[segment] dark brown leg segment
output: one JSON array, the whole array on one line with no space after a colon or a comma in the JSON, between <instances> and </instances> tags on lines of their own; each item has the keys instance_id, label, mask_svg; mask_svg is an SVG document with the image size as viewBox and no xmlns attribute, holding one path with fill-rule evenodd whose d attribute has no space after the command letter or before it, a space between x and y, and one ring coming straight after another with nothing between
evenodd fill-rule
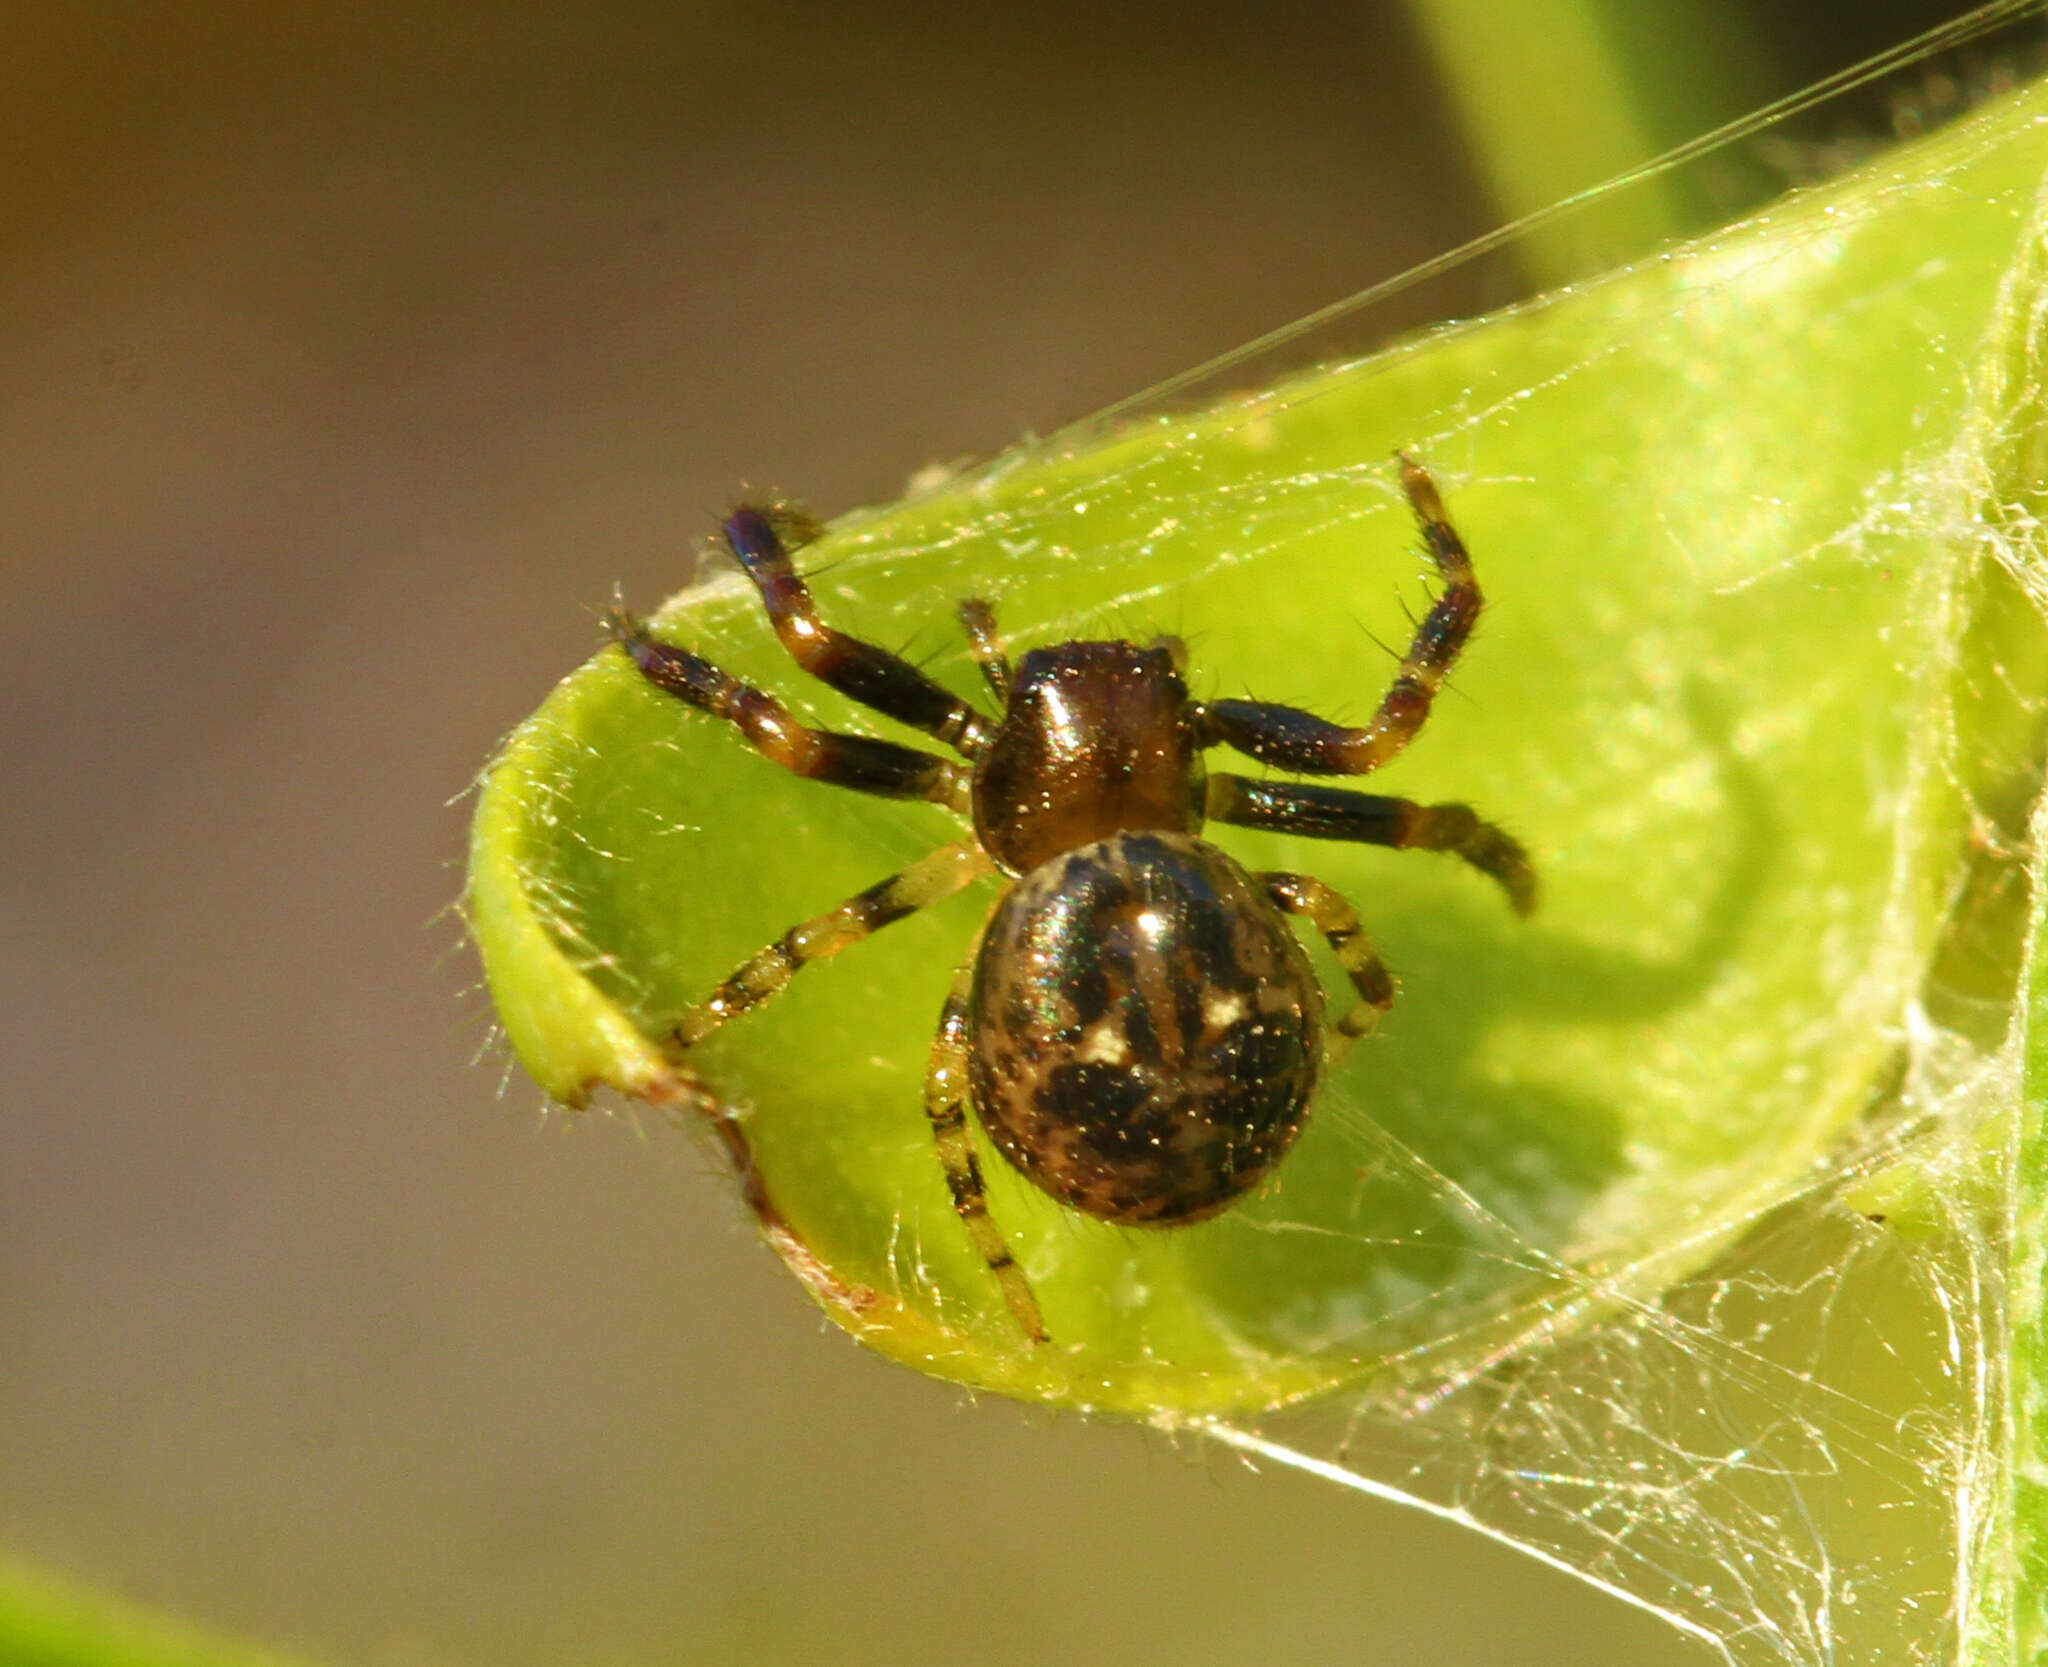
<instances>
[{"instance_id":1,"label":"dark brown leg segment","mask_svg":"<svg viewBox=\"0 0 2048 1667\"><path fill-rule=\"evenodd\" d=\"M685 1047L696 1045L733 1018L774 997L808 963L833 956L881 928L948 897L991 870L991 862L972 841L947 845L826 913L795 927L745 962L704 1001L684 1011L673 1029L674 1038Z\"/></svg>"},{"instance_id":2,"label":"dark brown leg segment","mask_svg":"<svg viewBox=\"0 0 2048 1667\"><path fill-rule=\"evenodd\" d=\"M1305 916L1326 939L1361 998L1338 1022L1326 1046L1327 1062L1334 1064L1359 1036L1369 1033L1396 998L1392 977L1371 946L1353 907L1337 892L1311 877L1282 872L1272 872L1259 875L1276 905L1287 912Z\"/></svg>"},{"instance_id":3,"label":"dark brown leg segment","mask_svg":"<svg viewBox=\"0 0 2048 1667\"><path fill-rule=\"evenodd\" d=\"M1421 621L1397 674L1372 720L1362 728L1337 725L1298 708L1272 703L1238 700L1211 701L1205 708L1206 739L1227 744L1273 767L1305 774L1360 775L1374 771L1401 751L1426 722L1435 694L1470 635L1484 601L1469 556L1445 513L1433 479L1413 459L1400 455L1401 480L1445 589Z\"/></svg>"},{"instance_id":4,"label":"dark brown leg segment","mask_svg":"<svg viewBox=\"0 0 2048 1667\"><path fill-rule=\"evenodd\" d=\"M733 512L723 527L725 540L758 591L778 639L804 670L863 704L930 735L972 758L987 744L987 721L951 692L899 656L823 624L807 586L794 568L770 511L745 505Z\"/></svg>"},{"instance_id":5,"label":"dark brown leg segment","mask_svg":"<svg viewBox=\"0 0 2048 1667\"><path fill-rule=\"evenodd\" d=\"M1405 799L1305 784L1250 780L1225 772L1208 778L1206 813L1212 820L1318 838L1444 852L1457 855L1501 885L1517 913L1527 915L1537 902L1537 879L1526 850L1514 838L1461 803L1424 805Z\"/></svg>"},{"instance_id":6,"label":"dark brown leg segment","mask_svg":"<svg viewBox=\"0 0 2048 1667\"><path fill-rule=\"evenodd\" d=\"M1007 705L1010 689L1010 669L1006 649L997 628L992 606L985 599L969 598L959 605L959 619L968 638L972 655L980 667L986 683L999 703Z\"/></svg>"},{"instance_id":7,"label":"dark brown leg segment","mask_svg":"<svg viewBox=\"0 0 2048 1667\"><path fill-rule=\"evenodd\" d=\"M884 797L925 800L964 811L968 801L969 773L965 767L931 754L870 737L810 729L798 723L777 699L735 678L701 656L653 639L638 618L618 609L608 622L615 638L648 683L734 725L764 757L797 775Z\"/></svg>"},{"instance_id":8,"label":"dark brown leg segment","mask_svg":"<svg viewBox=\"0 0 2048 1667\"><path fill-rule=\"evenodd\" d=\"M990 1214L983 1179L967 1125L968 1085L967 1019L973 964L972 956L957 975L942 1012L926 1082L925 1106L955 1209L973 1245L996 1278L1014 1318L1034 1344L1049 1341L1035 1296Z\"/></svg>"}]
</instances>

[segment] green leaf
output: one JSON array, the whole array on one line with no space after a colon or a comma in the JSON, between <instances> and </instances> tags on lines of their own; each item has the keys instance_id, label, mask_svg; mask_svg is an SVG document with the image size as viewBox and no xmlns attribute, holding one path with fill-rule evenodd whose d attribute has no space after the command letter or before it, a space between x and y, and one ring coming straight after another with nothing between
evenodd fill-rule
<instances>
[{"instance_id":1,"label":"green leaf","mask_svg":"<svg viewBox=\"0 0 2048 1667\"><path fill-rule=\"evenodd\" d=\"M2034 883L2035 910L2025 1012L2023 1094L2010 1128L1997 1204L2006 1206L2001 1247L2006 1253L2010 1305L2001 1334L2012 1350L2002 1384L2010 1398L2011 1430L1999 1430L1992 1451L1996 1529L1988 1547L1991 1576L1979 1617L1979 1633L1994 1647L1984 1650L1984 1660L2038 1663L2048 1659L2048 928L2043 916L2048 894L2036 872ZM2010 1637L2014 1647L2002 1655L1993 1652Z\"/></svg>"},{"instance_id":2,"label":"green leaf","mask_svg":"<svg viewBox=\"0 0 2048 1667\"><path fill-rule=\"evenodd\" d=\"M208 1633L186 1621L144 1609L14 1560L0 1557L0 1661L12 1667L293 1667L300 1659Z\"/></svg>"},{"instance_id":3,"label":"green leaf","mask_svg":"<svg viewBox=\"0 0 2048 1667\"><path fill-rule=\"evenodd\" d=\"M1733 231L1484 323L1213 405L1053 440L835 524L801 561L835 624L908 650L964 695L978 686L951 617L960 596L992 596L1013 644L1176 631L1191 640L1198 695L1251 693L1354 719L1371 710L1422 594L1389 454L1407 447L1436 471L1490 598L1485 624L1423 737L1374 787L1425 800L1465 798L1530 842L1546 885L1540 916L1517 922L1483 881L1440 858L1220 830L1214 838L1250 867L1310 871L1351 896L1403 987L1390 1019L1323 1087L1308 1134L1266 1191L1214 1221L1167 1232L1120 1230L1061 1211L983 1147L994 1212L1040 1295L1054 1343L1028 1345L953 1218L919 1101L938 1006L995 891L960 896L822 964L689 1058L741 1110L762 1183L833 1317L885 1352L963 1381L1049 1401L1170 1418L1256 1407L1369 1381L1376 1396L1464 1380L1503 1355L1592 1326L1707 1266L1858 1134L1912 1075L1926 990L1986 846L1977 768L2037 716L2043 664L2025 591L1996 578L2036 559L2031 524L1985 508L2031 502L2033 461L1997 444L2037 378L2032 318L2044 99L2033 94ZM490 769L477 816L469 911L510 1041L538 1082L570 1102L600 1084L678 1104L668 1027L755 948L957 834L953 818L795 780L720 724L657 693L608 650L564 682ZM657 626L829 727L895 732L795 672L738 581L719 580L669 603ZM1911 1173L1861 1178L1901 1221L1911 1228ZM1972 928L2009 949L2025 926L2013 911Z\"/></svg>"}]
</instances>

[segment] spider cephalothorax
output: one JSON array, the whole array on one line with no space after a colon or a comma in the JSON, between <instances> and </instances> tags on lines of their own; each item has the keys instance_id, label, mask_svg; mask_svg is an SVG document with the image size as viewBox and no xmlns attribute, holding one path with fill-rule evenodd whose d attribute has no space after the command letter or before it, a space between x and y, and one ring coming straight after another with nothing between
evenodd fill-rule
<instances>
[{"instance_id":1,"label":"spider cephalothorax","mask_svg":"<svg viewBox=\"0 0 2048 1667\"><path fill-rule=\"evenodd\" d=\"M861 702L954 748L964 763L875 738L805 729L773 698L617 614L613 632L647 681L735 725L765 757L800 775L881 796L930 800L970 816L974 832L783 935L677 1020L673 1039L683 1049L783 988L795 971L994 872L1008 881L942 1008L924 1101L955 1208L1025 1332L1046 1339L1036 1298L991 1218L965 1111L970 1102L990 1141L1021 1173L1062 1204L1101 1220L1160 1227L1192 1222L1223 1209L1270 1173L1302 1129L1321 1072L1393 1003L1394 986L1347 901L1308 875L1249 872L1201 835L1206 821L1457 854L1498 881L1519 913L1534 906L1535 875L1520 844L1462 804L1426 805L1344 789L1206 773L1204 750L1225 744L1270 766L1300 774L1363 775L1393 757L1419 730L1482 605L1470 561L1425 470L1403 456L1401 479L1444 583L1371 722L1348 728L1282 704L1189 698L1180 642L1074 641L1028 651L1012 667L986 602L964 602L961 623L1002 716L994 722L898 656L824 625L790 561L777 512L743 506L726 521L725 538L758 590L780 640L803 668ZM1284 916L1302 914L1327 940L1359 998L1331 1027L1307 956ZM756 1183L749 1192L758 1214L788 1238Z\"/></svg>"}]
</instances>

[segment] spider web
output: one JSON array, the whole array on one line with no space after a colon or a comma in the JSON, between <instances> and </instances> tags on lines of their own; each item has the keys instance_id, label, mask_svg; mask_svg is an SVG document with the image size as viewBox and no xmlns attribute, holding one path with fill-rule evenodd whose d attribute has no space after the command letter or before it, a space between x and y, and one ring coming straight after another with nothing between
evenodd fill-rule
<instances>
[{"instance_id":1,"label":"spider web","mask_svg":"<svg viewBox=\"0 0 2048 1667\"><path fill-rule=\"evenodd\" d=\"M1162 1421L1246 1453L1455 1520L1654 1612L1729 1664L1922 1663L2031 1659L2027 1593L2012 1602L2014 1390L2007 1377L2017 1320L2035 1312L2022 1191L2024 1017L2041 741L2042 548L2032 506L2000 500L1999 482L2039 475L2040 216L2028 202L2022 261L2003 294L2016 348L1978 376L1974 421L1869 485L1861 515L1785 553L1786 568L1826 557L1883 564L1902 546L1948 552L1923 572L1916 612L1942 621L1928 679L1953 688L1920 722L1908 773L1937 775L1967 808L1970 852L1944 875L1934 941L1914 937L1912 885L1894 888L1897 930L1877 933L1881 963L1844 979L1890 1050L1860 1116L1731 1219L1671 1223L1642 1258L1589 1263L1559 1257L1550 1238L1490 1206L1385 1127L1354 1118L1348 1128L1365 1162L1421 1182L1497 1262L1549 1281L1546 1292L1460 1337L1395 1351L1364 1385L1262 1415ZM1260 562L1303 532L1272 506L1328 483L1303 477L1261 485L1257 498L1175 499L1176 516L1229 518L1231 562ZM1425 455L1479 457L1499 404L1445 413ZM1143 618L1171 587L1135 583L1104 611Z\"/></svg>"},{"instance_id":2,"label":"spider web","mask_svg":"<svg viewBox=\"0 0 2048 1667\"><path fill-rule=\"evenodd\" d=\"M1624 1270L1571 1269L1463 1192L1455 1200L1504 1256L1554 1271L1566 1289L1525 1313L1526 1325L1447 1376L1395 1366L1358 1390L1276 1413L1203 1424L1218 1443L1458 1521L1660 1615L1727 1663L2013 1661L2030 1616L2009 1612L2011 1385L2015 1293L2025 1011L2011 1002L2025 898L2039 880L2027 818L2038 782L2040 713L1994 647L1981 646L1978 673L2013 703L2007 734L2022 749L2004 759L1961 756L1951 728L1924 761L1955 776L1982 839L1924 979L1895 982L1896 1085L1797 1181L1747 1215L1732 1243L1687 1277L1651 1295ZM1830 535L1839 548L1880 534L1968 548L1944 584L1988 586L1976 605L2037 630L2042 593L2040 529L2025 508L1969 525L1999 460L2040 425L2035 389L2023 383L1987 390L1998 419L1885 485L1871 521ZM2039 302L2011 292L2007 304L2029 309L2025 340L2040 343ZM1588 1327L1571 1319L1580 1307L1606 1315Z\"/></svg>"},{"instance_id":3,"label":"spider web","mask_svg":"<svg viewBox=\"0 0 2048 1667\"><path fill-rule=\"evenodd\" d=\"M1639 597L1584 584L1547 629L1584 710L1604 716L1563 744L1596 754L1511 757L1512 700L1543 697L1485 684L1551 598L1507 585L1472 669L1462 668L1495 787L1468 790L1455 748L1417 748L1396 791L1525 809L1558 895L1526 940L1497 936L1493 959L1548 1011L1512 1012L1507 1053L1477 1024L1440 1018L1429 1058L1429 966L1496 975L1471 946L1491 919L1379 881L1370 927L1413 987L1373 1057L1437 1069L1437 1100L1381 1101L1333 1077L1314 1116L1340 1147L1321 1173L1353 1187L1323 1209L1298 1209L1301 1155L1275 1192L1178 1238L1131 1247L1134 1289L1197 1244L1327 1275L1290 1304L1213 1318L1251 1367L1297 1350L1371 1363L1341 1389L1255 1415L1157 1414L1262 1461L1407 1502L1569 1571L1658 1616L1738 1667L2010 1662L2038 1649L2037 1593L2017 1592L2012 1360L2039 1317L2023 1013L2039 844L2032 821L2048 714L2039 367L2048 362L2038 140L2026 120L1959 123L1960 141L1878 185L1909 208L2005 185L1988 209L2014 235L1991 320L1951 340L1933 298L1925 331L1928 394L1896 426L1912 437L1826 518L1800 519L1794 486L1840 434L1898 390L1765 385L1774 370L1798 382L1833 333L1894 329L1960 265L1931 233L1866 326L1853 284L1773 355L1754 352L1754 403L1800 413L1802 396L1848 410L1816 411L1811 458L1756 457L1754 432L1648 435L1640 388L1614 418L1567 408L1570 442L1525 448L1556 415L1547 402L1642 371L1683 387L1695 341L1731 328L1767 338L1783 290L1823 294L1847 243L1822 227L1754 258L1736 237L1669 260L1662 306L1555 324L1598 283L1487 326L1534 325L1575 345L1517 380L1402 409L1402 376L1462 344L1441 337L1352 371L1380 380L1284 468L1237 467L1285 416L1281 395L1247 399L1221 429L1179 416L1281 364L1362 351L1372 311L1348 309L969 476L940 475L921 490L966 508L917 519L919 501L834 534L830 564L812 575L863 618L893 606L904 630L992 582L1020 643L1187 624L1221 634L1321 552L1350 565L1402 513L1384 454L1411 444L1444 478L1461 525L1464 505L1507 505L1570 548L1578 510L1598 506L1692 587L1646 626ZM801 993L749 1020L755 1102L798 1115L835 1099L817 1060L862 1051L860 988ZM930 1174L928 1137L901 1121L932 1212L893 1204L884 1280L927 1315L983 1281ZM1081 1254L1073 1228L997 1174L990 1194L1035 1284L1087 1291L1059 1258ZM1826 1008L1751 1048L1740 1017L1780 1003L1754 946L1761 919L1796 923L1787 952ZM1837 764L1835 814L1875 868L1835 899L1794 775ZM1590 1061L1630 1100L1590 1153L1517 1137L1533 1123L1595 1125L1573 1070ZM1843 631L1806 669L1768 668L1774 608ZM1677 159L1820 155L1784 123L1748 126ZM1633 1028L1578 1053L1566 1032L1584 990ZM770 1180L826 1124L753 1124ZM873 990L914 973L916 924L870 952ZM1720 495L1700 512L1688 481L1630 479L1641 457L1682 458ZM1385 447L1346 426L1385 396ZM1721 613L1720 635L1688 636L1691 597ZM576 885L545 900L575 947ZM1797 893L1793 914L1752 918L1747 899ZM1801 738L1795 706L1828 711L1831 736ZM1312 598L1301 641L1328 644L1327 606ZM656 963L660 939L589 973ZM1988 7L1981 21L2038 20L2038 6ZM804 1023L841 1025L825 1044L794 1045ZM649 896L677 889L641 851ZM1006 483L1034 482L1023 510L1001 506ZM1443 1123L1463 1116L1463 1148L1445 1153Z\"/></svg>"},{"instance_id":4,"label":"spider web","mask_svg":"<svg viewBox=\"0 0 2048 1667\"><path fill-rule=\"evenodd\" d=\"M1204 1426L1218 1441L1362 1490L1419 1505L1556 1565L1665 1618L1731 1663L1959 1661L1989 1595L1970 1587L1998 1533L2008 1257L1983 1146L2011 1150L2017 1084L2009 1051L1985 1057L1928 1034L1899 1127L1836 1161L1753 1225L1735 1250L1650 1302L1636 1302L1558 1347L1533 1334L1506 1347L1480 1372L1396 1397L1370 1390L1274 1416ZM1869 1175L1903 1161L1927 1189L1920 1218L1903 1234L1857 1210L1853 1195ZM1584 1280L1584 1299L1612 1306L1611 1293Z\"/></svg>"}]
</instances>

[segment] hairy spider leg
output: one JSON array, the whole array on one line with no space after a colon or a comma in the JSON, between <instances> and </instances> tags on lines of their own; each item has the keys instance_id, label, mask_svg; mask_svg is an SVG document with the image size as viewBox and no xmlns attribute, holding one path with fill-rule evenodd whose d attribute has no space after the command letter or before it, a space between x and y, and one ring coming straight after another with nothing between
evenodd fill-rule
<instances>
[{"instance_id":1,"label":"hairy spider leg","mask_svg":"<svg viewBox=\"0 0 2048 1667\"><path fill-rule=\"evenodd\" d=\"M1011 676L1006 647L997 627L992 603L980 598L967 598L959 604L958 617L969 641L970 651L991 691L999 703L1007 706L1010 693Z\"/></svg>"},{"instance_id":2,"label":"hairy spider leg","mask_svg":"<svg viewBox=\"0 0 2048 1667\"><path fill-rule=\"evenodd\" d=\"M683 1065L671 1061L660 1075L634 1089L641 1098L680 1119L694 1113L709 1123L740 1183L744 1199L762 1236L818 1300L849 1314L864 1315L880 1300L873 1289L840 1278L817 1255L776 1207L757 1166L737 1110L714 1093L700 1075Z\"/></svg>"},{"instance_id":3,"label":"hairy spider leg","mask_svg":"<svg viewBox=\"0 0 2048 1667\"><path fill-rule=\"evenodd\" d=\"M1392 976L1374 950L1352 905L1338 892L1312 877L1288 872L1267 872L1257 876L1276 905L1286 912L1304 916L1323 935L1361 998L1339 1020L1326 1044L1325 1059L1331 1066L1343 1057L1355 1040L1373 1030L1396 998Z\"/></svg>"},{"instance_id":4,"label":"hairy spider leg","mask_svg":"<svg viewBox=\"0 0 2048 1667\"><path fill-rule=\"evenodd\" d=\"M1404 749L1426 722L1436 693L1472 632L1484 601L1468 553L1445 513L1433 480L1414 459L1398 453L1402 483L1445 589L1420 622L1393 681L1371 721L1363 727L1346 727L1283 704L1242 700L1215 700L1202 709L1207 744L1225 743L1268 765L1304 774L1363 775L1380 767Z\"/></svg>"},{"instance_id":5,"label":"hairy spider leg","mask_svg":"<svg viewBox=\"0 0 2048 1667\"><path fill-rule=\"evenodd\" d=\"M779 640L802 669L857 701L931 736L971 759L985 748L991 731L984 716L897 654L823 624L807 585L797 573L777 529L775 511L742 505L724 522L724 539L758 592Z\"/></svg>"},{"instance_id":6,"label":"hairy spider leg","mask_svg":"<svg viewBox=\"0 0 2048 1667\"><path fill-rule=\"evenodd\" d=\"M762 756L801 777L888 798L926 800L964 813L968 809L971 774L965 767L932 754L871 737L812 729L798 723L776 698L741 681L701 656L654 639L636 617L620 608L609 617L609 629L648 683L735 726Z\"/></svg>"},{"instance_id":7,"label":"hairy spider leg","mask_svg":"<svg viewBox=\"0 0 2048 1667\"><path fill-rule=\"evenodd\" d=\"M1308 784L1250 780L1227 772L1208 777L1206 815L1215 821L1311 837L1454 854L1499 883L1517 914L1528 915L1536 905L1539 884L1525 848L1503 829L1481 818L1463 802L1425 805L1410 800Z\"/></svg>"},{"instance_id":8,"label":"hairy spider leg","mask_svg":"<svg viewBox=\"0 0 2048 1667\"><path fill-rule=\"evenodd\" d=\"M674 1039L685 1048L696 1045L733 1018L756 1007L780 993L803 965L834 956L885 926L950 897L993 868L992 860L971 840L946 845L828 911L794 927L746 961L704 1001L686 1009L673 1026Z\"/></svg>"},{"instance_id":9,"label":"hairy spider leg","mask_svg":"<svg viewBox=\"0 0 2048 1667\"><path fill-rule=\"evenodd\" d=\"M926 1078L925 1107L955 1210L975 1248L997 1280L1013 1317L1034 1344L1049 1341L1035 1296L989 1212L984 1182L967 1125L966 1109L970 1096L968 1070L968 1028L970 992L979 939L956 976L942 1011Z\"/></svg>"},{"instance_id":10,"label":"hairy spider leg","mask_svg":"<svg viewBox=\"0 0 2048 1667\"><path fill-rule=\"evenodd\" d=\"M1190 662L1187 641L1178 634L1163 634L1152 639L1147 646L1167 652L1175 671L1186 677Z\"/></svg>"}]
</instances>

